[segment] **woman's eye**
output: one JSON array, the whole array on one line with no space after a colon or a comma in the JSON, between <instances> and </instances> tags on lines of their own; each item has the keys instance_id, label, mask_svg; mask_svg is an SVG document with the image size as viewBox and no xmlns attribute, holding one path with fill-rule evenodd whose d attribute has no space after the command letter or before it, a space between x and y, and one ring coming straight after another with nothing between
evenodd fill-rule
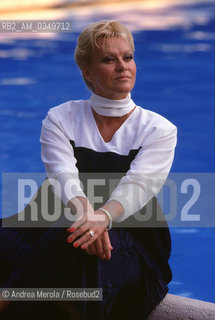
<instances>
[{"instance_id":1,"label":"woman's eye","mask_svg":"<svg viewBox=\"0 0 215 320\"><path fill-rule=\"evenodd\" d=\"M128 55L124 57L125 62L126 61L129 61L133 59L133 56L132 55Z\"/></svg>"},{"instance_id":2,"label":"woman's eye","mask_svg":"<svg viewBox=\"0 0 215 320\"><path fill-rule=\"evenodd\" d=\"M104 57L103 60L103 62L108 63L110 63L114 61L114 57Z\"/></svg>"}]
</instances>

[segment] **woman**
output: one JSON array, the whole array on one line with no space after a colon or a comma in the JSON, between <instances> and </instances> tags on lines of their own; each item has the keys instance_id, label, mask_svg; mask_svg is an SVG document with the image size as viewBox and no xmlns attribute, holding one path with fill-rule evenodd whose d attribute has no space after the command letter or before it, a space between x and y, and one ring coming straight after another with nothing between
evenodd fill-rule
<instances>
[{"instance_id":1,"label":"woman","mask_svg":"<svg viewBox=\"0 0 215 320\"><path fill-rule=\"evenodd\" d=\"M53 182L54 191L71 211L80 215L67 231L67 244L64 230L51 228L38 235L32 246L21 258L25 263L4 284L5 287L14 284L22 286L71 287L103 287L103 301L98 303L83 302L75 305L78 315L84 319L116 319L120 317L126 319L141 314L144 320L151 311L164 297L168 290L167 284L171 279L171 271L168 264L171 244L168 228L156 228L156 219L159 209L155 197L164 183L172 164L176 142L176 127L163 117L136 105L131 98L130 93L134 86L136 77L136 67L134 59L134 45L132 35L126 27L116 21L99 21L86 27L80 35L75 52L75 60L81 71L84 79L93 94L89 100L70 101L51 109L43 123L41 135L42 157L49 179ZM123 173L122 177L105 202L96 211L83 191L78 173ZM147 228L120 227L125 222L135 220L133 214L142 209L143 214L147 204L152 204L152 215L153 225ZM50 279L44 269L44 261L50 266ZM35 267L34 278L28 271ZM58 261L54 268L53 264L56 256ZM112 222L115 222L115 228L111 229Z\"/></svg>"}]
</instances>

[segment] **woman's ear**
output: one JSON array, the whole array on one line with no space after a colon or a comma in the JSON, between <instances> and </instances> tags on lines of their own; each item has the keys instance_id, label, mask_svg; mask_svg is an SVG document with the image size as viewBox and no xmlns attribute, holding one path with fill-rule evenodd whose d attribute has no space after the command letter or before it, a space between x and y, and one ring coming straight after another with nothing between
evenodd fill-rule
<instances>
[{"instance_id":1,"label":"woman's ear","mask_svg":"<svg viewBox=\"0 0 215 320\"><path fill-rule=\"evenodd\" d=\"M82 72L83 76L88 82L92 82L91 73L89 68L86 67L82 69Z\"/></svg>"}]
</instances>

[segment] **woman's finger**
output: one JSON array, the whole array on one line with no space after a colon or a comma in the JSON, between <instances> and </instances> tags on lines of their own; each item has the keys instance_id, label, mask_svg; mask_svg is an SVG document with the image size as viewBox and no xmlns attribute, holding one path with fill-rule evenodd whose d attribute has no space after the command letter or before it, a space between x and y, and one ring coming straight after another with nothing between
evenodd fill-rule
<instances>
[{"instance_id":1,"label":"woman's finger","mask_svg":"<svg viewBox=\"0 0 215 320\"><path fill-rule=\"evenodd\" d=\"M67 231L69 232L73 232L78 228L85 222L86 222L87 219L85 215L83 216L82 216L71 225L72 226L68 228Z\"/></svg>"},{"instance_id":2,"label":"woman's finger","mask_svg":"<svg viewBox=\"0 0 215 320\"><path fill-rule=\"evenodd\" d=\"M111 250L113 250L113 248L110 242L110 240L108 232L105 231L90 245L84 250L89 249L86 251L90 253L88 254L92 254L97 256L101 259L105 259L110 260L111 256Z\"/></svg>"},{"instance_id":3,"label":"woman's finger","mask_svg":"<svg viewBox=\"0 0 215 320\"><path fill-rule=\"evenodd\" d=\"M105 258L105 254L103 248L102 240L103 234L99 237L98 237L94 243L95 245L96 254L100 259L104 259Z\"/></svg>"},{"instance_id":4,"label":"woman's finger","mask_svg":"<svg viewBox=\"0 0 215 320\"><path fill-rule=\"evenodd\" d=\"M96 241L95 240L92 244L85 249L85 252L90 255L96 255L95 244Z\"/></svg>"},{"instance_id":5,"label":"woman's finger","mask_svg":"<svg viewBox=\"0 0 215 320\"><path fill-rule=\"evenodd\" d=\"M86 243L88 243L88 245L92 243L97 239L100 234L95 231L94 231L87 226L81 226L75 233L68 237L67 241L71 243L72 242L73 242L73 246L76 248ZM86 246L82 249L84 249L88 246Z\"/></svg>"},{"instance_id":6,"label":"woman's finger","mask_svg":"<svg viewBox=\"0 0 215 320\"><path fill-rule=\"evenodd\" d=\"M76 240L73 244L74 247L84 246L81 248L84 249L92 243L99 237L101 233L103 233L107 223L105 220L101 221L99 221L95 220L96 215L94 215L94 219L92 219L92 214L91 217L88 221L86 218L84 222L84 217L75 223L71 229L70 227L70 231L73 233L66 240L70 243Z\"/></svg>"},{"instance_id":7,"label":"woman's finger","mask_svg":"<svg viewBox=\"0 0 215 320\"><path fill-rule=\"evenodd\" d=\"M67 239L68 242L70 243L77 239L79 237L86 234L86 233L89 229L88 223L86 222L84 223L78 228L73 232L72 233ZM90 233L87 234L90 236Z\"/></svg>"},{"instance_id":8,"label":"woman's finger","mask_svg":"<svg viewBox=\"0 0 215 320\"><path fill-rule=\"evenodd\" d=\"M90 245L100 236L102 232L101 228L99 228L92 230L91 228L90 231L91 229L94 233L93 236L91 236L89 231L84 234L86 235L84 235L75 242L74 245L76 247L81 246L82 249L85 249ZM89 237L88 235L89 233Z\"/></svg>"},{"instance_id":9,"label":"woman's finger","mask_svg":"<svg viewBox=\"0 0 215 320\"><path fill-rule=\"evenodd\" d=\"M103 251L105 255L105 259L110 260L111 258L111 251L113 248L110 241L109 235L107 231L106 230L103 234L102 241Z\"/></svg>"},{"instance_id":10,"label":"woman's finger","mask_svg":"<svg viewBox=\"0 0 215 320\"><path fill-rule=\"evenodd\" d=\"M85 251L88 255L93 255L92 249L90 247L90 246L86 248ZM92 243L92 245L93 245L93 244Z\"/></svg>"}]
</instances>

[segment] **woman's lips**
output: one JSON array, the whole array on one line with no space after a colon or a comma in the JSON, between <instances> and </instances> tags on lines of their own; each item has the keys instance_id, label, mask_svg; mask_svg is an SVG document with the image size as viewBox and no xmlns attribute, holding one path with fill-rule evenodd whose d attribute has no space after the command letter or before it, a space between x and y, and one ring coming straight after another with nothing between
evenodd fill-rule
<instances>
[{"instance_id":1,"label":"woman's lips","mask_svg":"<svg viewBox=\"0 0 215 320\"><path fill-rule=\"evenodd\" d=\"M129 80L131 78L128 76L121 76L115 79L116 80Z\"/></svg>"}]
</instances>

